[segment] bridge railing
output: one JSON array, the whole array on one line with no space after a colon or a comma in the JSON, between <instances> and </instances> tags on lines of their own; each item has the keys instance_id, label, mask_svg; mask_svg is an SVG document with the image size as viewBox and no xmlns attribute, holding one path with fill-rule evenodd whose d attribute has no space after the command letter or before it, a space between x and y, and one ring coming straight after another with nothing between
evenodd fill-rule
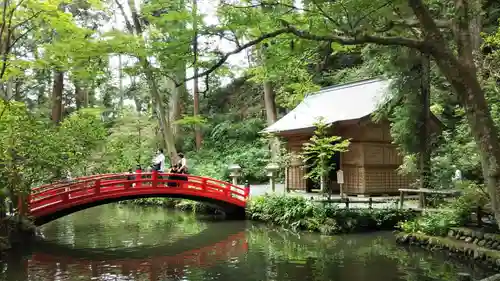
<instances>
[{"instance_id":1,"label":"bridge railing","mask_svg":"<svg viewBox=\"0 0 500 281\"><path fill-rule=\"evenodd\" d=\"M119 174L108 174L77 178L69 182L62 182L33 189L29 201L31 210L46 206L63 202L67 202L89 197L118 192L123 192L134 193L140 190L153 193L157 189L168 189L169 193L197 195L220 199L240 205L245 205L249 194L249 188L237 186L230 183L210 178L191 175L184 175L153 172L147 173L136 173L134 174L125 173ZM128 179L132 175L135 179Z\"/></svg>"},{"instance_id":2,"label":"bridge railing","mask_svg":"<svg viewBox=\"0 0 500 281\"><path fill-rule=\"evenodd\" d=\"M77 177L70 180L62 180L48 184L46 184L36 187L32 188L31 191L33 193L39 193L49 189L53 189L57 187L63 187L74 184L74 183L86 180L89 180L101 178L105 178L111 176L120 176L124 174L122 173L110 173L106 174L103 174Z\"/></svg>"}]
</instances>

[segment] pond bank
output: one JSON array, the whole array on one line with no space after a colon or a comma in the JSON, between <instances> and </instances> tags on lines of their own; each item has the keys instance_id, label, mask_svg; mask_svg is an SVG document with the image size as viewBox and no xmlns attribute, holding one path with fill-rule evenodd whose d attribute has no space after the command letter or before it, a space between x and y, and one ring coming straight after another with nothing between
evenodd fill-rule
<instances>
[{"instance_id":1,"label":"pond bank","mask_svg":"<svg viewBox=\"0 0 500 281\"><path fill-rule=\"evenodd\" d=\"M411 210L400 210L392 208L382 209L351 209L339 208L333 205L329 205L319 204L304 197L296 196L276 195L274 194L255 197L249 202L247 209L247 220L256 221L278 225L296 231L300 230L305 231L317 232L330 235L344 233L350 233L385 230L393 230L399 222L409 220L413 218L418 214ZM207 214L211 215L220 213L215 207L201 203L188 200L179 199L157 198L147 198L126 201L122 204L129 204L143 206L157 206L176 210L187 211L191 211L198 214Z\"/></svg>"},{"instance_id":2,"label":"pond bank","mask_svg":"<svg viewBox=\"0 0 500 281\"><path fill-rule=\"evenodd\" d=\"M415 218L417 214L411 210L387 209L343 209L339 208L334 205L322 205L302 197L271 195L265 195L252 200L247 208L247 217L252 220L270 223L295 230L302 230L322 233L331 235L335 234L387 230L393 230L399 222L405 221Z\"/></svg>"},{"instance_id":3,"label":"pond bank","mask_svg":"<svg viewBox=\"0 0 500 281\"><path fill-rule=\"evenodd\" d=\"M5 254L5 252L11 249L16 247L25 245L32 242L36 239L36 227L29 219L25 218L20 218L17 216L13 216L9 217L6 217L0 220L0 256Z\"/></svg>"},{"instance_id":4,"label":"pond bank","mask_svg":"<svg viewBox=\"0 0 500 281\"><path fill-rule=\"evenodd\" d=\"M442 251L446 252L450 255L460 259L473 261L475 263L479 263L500 271L500 252L497 247L497 243L498 235L494 234L483 233L479 231L475 231L464 228L455 228L449 231L448 236L434 236L418 233L411 233L400 232L396 234L396 242L403 245L416 246L420 247L432 252L438 251ZM466 234L471 235L466 237Z\"/></svg>"}]
</instances>

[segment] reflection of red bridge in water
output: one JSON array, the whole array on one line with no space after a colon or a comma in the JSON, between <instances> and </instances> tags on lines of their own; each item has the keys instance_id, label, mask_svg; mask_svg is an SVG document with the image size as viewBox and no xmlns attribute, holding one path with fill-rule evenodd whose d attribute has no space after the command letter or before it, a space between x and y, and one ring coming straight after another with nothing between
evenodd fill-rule
<instances>
[{"instance_id":1,"label":"reflection of red bridge in water","mask_svg":"<svg viewBox=\"0 0 500 281\"><path fill-rule=\"evenodd\" d=\"M178 175L153 172L134 174L135 179L129 181L128 177L132 174L113 174L89 176L78 178L68 183L57 183L34 188L29 199L29 213L34 219L36 224L40 225L68 214L95 206L130 199L153 197L163 197L182 198L211 203L221 208L228 218L244 218L247 199L249 195L249 187L245 188L211 178L188 175ZM23 205L20 201L19 208Z\"/></svg>"},{"instance_id":2,"label":"reflection of red bridge in water","mask_svg":"<svg viewBox=\"0 0 500 281\"><path fill-rule=\"evenodd\" d=\"M247 252L248 246L244 230L242 232L232 235L221 241L209 246L194 250L190 250L173 256L161 256L138 259L105 259L99 258L99 254L93 254L97 257L92 258L65 256L60 256L42 253L34 253L28 262L27 267L45 268L53 273L56 267L64 271L69 269L73 270L77 270L80 275L88 273L94 277L98 277L104 274L110 274L110 272L102 272L105 268L115 274L120 270L120 274L124 276L128 276L132 274L149 274L148 280L158 280L162 276L171 276L182 277L186 268L200 268L213 266L219 262L239 257Z\"/></svg>"}]
</instances>

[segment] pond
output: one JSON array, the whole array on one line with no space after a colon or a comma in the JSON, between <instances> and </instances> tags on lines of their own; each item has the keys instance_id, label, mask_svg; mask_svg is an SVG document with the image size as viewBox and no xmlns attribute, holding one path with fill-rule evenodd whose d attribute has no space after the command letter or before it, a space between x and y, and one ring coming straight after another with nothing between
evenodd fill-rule
<instances>
[{"instance_id":1,"label":"pond","mask_svg":"<svg viewBox=\"0 0 500 281\"><path fill-rule=\"evenodd\" d=\"M249 222L216 221L159 208L111 204L78 212L45 225L40 229L45 239L19 254L12 253L1 265L0 280L14 281L83 280L199 280L241 281L268 280L332 280L343 281L456 280L457 272L469 272L477 279L486 277L490 273L478 268L457 263L445 256L396 246L391 233L373 233L357 235L325 236L309 233L295 233L282 229Z\"/></svg>"}]
</instances>

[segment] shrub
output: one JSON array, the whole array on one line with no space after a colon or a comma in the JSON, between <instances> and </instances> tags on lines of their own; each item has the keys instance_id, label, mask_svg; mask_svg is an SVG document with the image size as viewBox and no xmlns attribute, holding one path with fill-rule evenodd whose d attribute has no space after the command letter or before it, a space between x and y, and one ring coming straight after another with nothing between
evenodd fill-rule
<instances>
[{"instance_id":1,"label":"shrub","mask_svg":"<svg viewBox=\"0 0 500 281\"><path fill-rule=\"evenodd\" d=\"M330 234L393 229L399 221L407 220L413 218L414 214L412 211L391 209L341 209L331 205L322 205L306 199L302 197L290 196L266 195L251 200L247 209L248 218L254 220L272 223L297 230L318 231L325 234Z\"/></svg>"},{"instance_id":2,"label":"shrub","mask_svg":"<svg viewBox=\"0 0 500 281\"><path fill-rule=\"evenodd\" d=\"M421 217L408 221L400 223L399 226L402 230L408 233L423 233L429 235L445 236L452 227L463 225L469 221L471 213L479 207L483 208L488 201L488 197L482 186L471 182L464 182L457 186L462 192L462 195L448 203L442 204L441 211L432 213L424 213Z\"/></svg>"},{"instance_id":3,"label":"shrub","mask_svg":"<svg viewBox=\"0 0 500 281\"><path fill-rule=\"evenodd\" d=\"M397 226L405 232L410 233L422 233L430 235L444 236L448 232L450 228L461 224L460 218L457 212L453 210L443 210L443 211L432 213L424 213L422 216L408 221L402 222Z\"/></svg>"}]
</instances>

